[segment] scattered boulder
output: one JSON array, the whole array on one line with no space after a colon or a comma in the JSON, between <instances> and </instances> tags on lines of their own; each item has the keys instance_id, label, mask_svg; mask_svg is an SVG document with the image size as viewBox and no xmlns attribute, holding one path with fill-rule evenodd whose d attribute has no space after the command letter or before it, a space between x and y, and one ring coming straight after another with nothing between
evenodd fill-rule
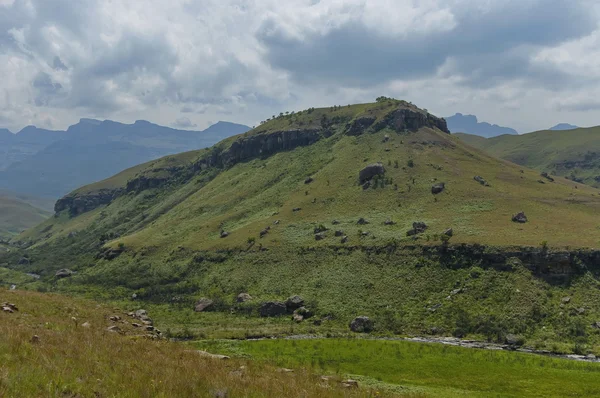
<instances>
[{"instance_id":1,"label":"scattered boulder","mask_svg":"<svg viewBox=\"0 0 600 398\"><path fill-rule=\"evenodd\" d=\"M85 323L81 324L81 327L88 329L92 326L91 325L89 322L83 322Z\"/></svg>"},{"instance_id":2,"label":"scattered boulder","mask_svg":"<svg viewBox=\"0 0 600 398\"><path fill-rule=\"evenodd\" d=\"M448 229L443 232L443 236L444 235L451 237L453 236L453 229L451 228Z\"/></svg>"},{"instance_id":3,"label":"scattered boulder","mask_svg":"<svg viewBox=\"0 0 600 398\"><path fill-rule=\"evenodd\" d=\"M73 275L73 271L72 271L68 269L60 269L55 273L55 277L60 278L65 278L70 277Z\"/></svg>"},{"instance_id":4,"label":"scattered boulder","mask_svg":"<svg viewBox=\"0 0 600 398\"><path fill-rule=\"evenodd\" d=\"M220 238L225 238L229 236L229 232L227 232L223 230L221 230L220 234Z\"/></svg>"},{"instance_id":5,"label":"scattered boulder","mask_svg":"<svg viewBox=\"0 0 600 398\"><path fill-rule=\"evenodd\" d=\"M19 265L29 265L30 263L30 259L25 257L23 257L19 259L18 264Z\"/></svg>"},{"instance_id":6,"label":"scattered boulder","mask_svg":"<svg viewBox=\"0 0 600 398\"><path fill-rule=\"evenodd\" d=\"M309 184L315 180L311 177L307 177L304 182L305 184Z\"/></svg>"},{"instance_id":7,"label":"scattered boulder","mask_svg":"<svg viewBox=\"0 0 600 398\"><path fill-rule=\"evenodd\" d=\"M284 315L288 312L287 311L286 304L279 302L272 301L270 302L266 302L262 304L259 311L261 317L274 317Z\"/></svg>"},{"instance_id":8,"label":"scattered boulder","mask_svg":"<svg viewBox=\"0 0 600 398\"><path fill-rule=\"evenodd\" d=\"M262 238L267 234L269 233L269 229L264 228L266 229L261 230L259 234L260 238Z\"/></svg>"},{"instance_id":9,"label":"scattered boulder","mask_svg":"<svg viewBox=\"0 0 600 398\"><path fill-rule=\"evenodd\" d=\"M315 227L313 232L316 234L324 232L328 230L325 226L321 225Z\"/></svg>"},{"instance_id":10,"label":"scattered boulder","mask_svg":"<svg viewBox=\"0 0 600 398\"><path fill-rule=\"evenodd\" d=\"M567 304L570 303L571 299L571 297L570 296L566 296L561 299L561 301L563 304Z\"/></svg>"},{"instance_id":11,"label":"scattered boulder","mask_svg":"<svg viewBox=\"0 0 600 398\"><path fill-rule=\"evenodd\" d=\"M236 302L241 303L243 303L252 300L252 296L250 294L246 293L240 293L236 298Z\"/></svg>"},{"instance_id":12,"label":"scattered boulder","mask_svg":"<svg viewBox=\"0 0 600 398\"><path fill-rule=\"evenodd\" d=\"M373 322L366 316L359 316L352 320L350 324L350 328L353 332L360 333L368 333L372 331L373 329Z\"/></svg>"},{"instance_id":13,"label":"scattered boulder","mask_svg":"<svg viewBox=\"0 0 600 398\"><path fill-rule=\"evenodd\" d=\"M359 386L357 381L355 380L350 379L342 381L341 386L345 388L358 388Z\"/></svg>"},{"instance_id":14,"label":"scattered boulder","mask_svg":"<svg viewBox=\"0 0 600 398\"><path fill-rule=\"evenodd\" d=\"M114 315L116 316L111 316L110 315L109 320L113 322L117 322L121 320L121 318L122 317Z\"/></svg>"},{"instance_id":15,"label":"scattered boulder","mask_svg":"<svg viewBox=\"0 0 600 398\"><path fill-rule=\"evenodd\" d=\"M415 222L413 223L413 227L411 230L407 231L407 236L411 236L416 235L422 233L426 231L428 227L424 222Z\"/></svg>"},{"instance_id":16,"label":"scattered boulder","mask_svg":"<svg viewBox=\"0 0 600 398\"><path fill-rule=\"evenodd\" d=\"M138 309L140 310L135 311L134 316L137 318L147 317L148 315L147 311L143 309Z\"/></svg>"},{"instance_id":17,"label":"scattered boulder","mask_svg":"<svg viewBox=\"0 0 600 398\"><path fill-rule=\"evenodd\" d=\"M323 232L324 233L319 233L315 234L315 240L318 241L322 240L326 238L326 234Z\"/></svg>"},{"instance_id":18,"label":"scattered boulder","mask_svg":"<svg viewBox=\"0 0 600 398\"><path fill-rule=\"evenodd\" d=\"M209 358L224 360L227 360L231 358L228 356L216 354L213 354L205 351L199 350L195 352L201 356Z\"/></svg>"},{"instance_id":19,"label":"scattered boulder","mask_svg":"<svg viewBox=\"0 0 600 398\"><path fill-rule=\"evenodd\" d=\"M388 142L390 138L388 134L385 134L383 139L382 141L383 143Z\"/></svg>"},{"instance_id":20,"label":"scattered boulder","mask_svg":"<svg viewBox=\"0 0 600 398\"><path fill-rule=\"evenodd\" d=\"M432 184L431 190L432 194L438 194L444 191L445 187L445 183L441 182L442 183L437 183L433 185Z\"/></svg>"},{"instance_id":21,"label":"scattered boulder","mask_svg":"<svg viewBox=\"0 0 600 398\"><path fill-rule=\"evenodd\" d=\"M207 298L200 298L196 303L194 308L195 312L202 312L206 310L211 308L213 305L213 300L211 300Z\"/></svg>"},{"instance_id":22,"label":"scattered boulder","mask_svg":"<svg viewBox=\"0 0 600 398\"><path fill-rule=\"evenodd\" d=\"M293 313L294 315L298 315L302 317L302 319L307 319L312 317L313 315L312 311L303 306L294 311Z\"/></svg>"},{"instance_id":23,"label":"scattered boulder","mask_svg":"<svg viewBox=\"0 0 600 398\"><path fill-rule=\"evenodd\" d=\"M333 220L332 223L332 225L336 225L340 224L340 221L337 220Z\"/></svg>"},{"instance_id":24,"label":"scattered boulder","mask_svg":"<svg viewBox=\"0 0 600 398\"><path fill-rule=\"evenodd\" d=\"M304 319L304 317L302 315L294 313L292 316L292 320L298 323L302 322Z\"/></svg>"},{"instance_id":25,"label":"scattered boulder","mask_svg":"<svg viewBox=\"0 0 600 398\"><path fill-rule=\"evenodd\" d=\"M3 312L10 313L14 313L14 310L11 308L7 306L2 306L2 308L1 308Z\"/></svg>"},{"instance_id":26,"label":"scattered boulder","mask_svg":"<svg viewBox=\"0 0 600 398\"><path fill-rule=\"evenodd\" d=\"M540 175L548 180L548 181L553 182L555 181L554 178L553 178L546 172L541 173Z\"/></svg>"},{"instance_id":27,"label":"scattered boulder","mask_svg":"<svg viewBox=\"0 0 600 398\"><path fill-rule=\"evenodd\" d=\"M518 213L513 215L512 217L512 221L515 222L522 223L526 223L528 220L524 212L522 211Z\"/></svg>"},{"instance_id":28,"label":"scattered boulder","mask_svg":"<svg viewBox=\"0 0 600 398\"><path fill-rule=\"evenodd\" d=\"M285 305L288 311L291 312L300 308L304 306L304 299L297 295L295 295L290 297L286 300Z\"/></svg>"},{"instance_id":29,"label":"scattered boulder","mask_svg":"<svg viewBox=\"0 0 600 398\"><path fill-rule=\"evenodd\" d=\"M483 178L480 176L475 176L474 179L476 181L482 185L485 186L490 186L488 182Z\"/></svg>"},{"instance_id":30,"label":"scattered boulder","mask_svg":"<svg viewBox=\"0 0 600 398\"><path fill-rule=\"evenodd\" d=\"M360 217L357 223L359 225L364 225L369 224L369 221L368 221L364 218Z\"/></svg>"},{"instance_id":31,"label":"scattered boulder","mask_svg":"<svg viewBox=\"0 0 600 398\"><path fill-rule=\"evenodd\" d=\"M114 325L112 326L110 326L106 329L108 332L119 333L121 332L121 330L118 326Z\"/></svg>"},{"instance_id":32,"label":"scattered boulder","mask_svg":"<svg viewBox=\"0 0 600 398\"><path fill-rule=\"evenodd\" d=\"M384 221L384 225L388 226L393 225L394 225L397 223L392 220L388 218L388 219Z\"/></svg>"},{"instance_id":33,"label":"scattered boulder","mask_svg":"<svg viewBox=\"0 0 600 398\"><path fill-rule=\"evenodd\" d=\"M294 208L292 210L293 212L297 212L303 210L299 207Z\"/></svg>"},{"instance_id":34,"label":"scattered boulder","mask_svg":"<svg viewBox=\"0 0 600 398\"><path fill-rule=\"evenodd\" d=\"M343 236L341 240L342 245L343 244L347 243L348 239L348 236Z\"/></svg>"},{"instance_id":35,"label":"scattered boulder","mask_svg":"<svg viewBox=\"0 0 600 398\"><path fill-rule=\"evenodd\" d=\"M344 236L344 232L341 230L336 230L334 234L337 238L338 237Z\"/></svg>"},{"instance_id":36,"label":"scattered boulder","mask_svg":"<svg viewBox=\"0 0 600 398\"><path fill-rule=\"evenodd\" d=\"M31 339L31 343L34 344L36 344L40 342L40 337L37 335L33 335Z\"/></svg>"},{"instance_id":37,"label":"scattered boulder","mask_svg":"<svg viewBox=\"0 0 600 398\"><path fill-rule=\"evenodd\" d=\"M362 169L359 173L359 180L361 184L363 184L368 181L370 181L374 176L381 175L385 174L385 169L382 163L379 162L368 165Z\"/></svg>"}]
</instances>

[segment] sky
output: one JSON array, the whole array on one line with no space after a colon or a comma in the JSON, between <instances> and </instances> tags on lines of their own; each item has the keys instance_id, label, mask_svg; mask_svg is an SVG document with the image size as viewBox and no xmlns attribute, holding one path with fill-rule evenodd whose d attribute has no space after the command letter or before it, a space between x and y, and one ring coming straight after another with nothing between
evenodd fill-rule
<instances>
[{"instance_id":1,"label":"sky","mask_svg":"<svg viewBox=\"0 0 600 398\"><path fill-rule=\"evenodd\" d=\"M61 130L83 118L110 119L128 123L141 119L182 129L202 129L221 119L253 126L277 113L314 107L370 102L381 95L408 100L436 115L449 116L457 112L477 115L479 120L509 126L523 132L544 129L563 121L585 127L600 124L600 2L591 0L141 0L0 0L0 126L15 132L27 125Z\"/></svg>"}]
</instances>

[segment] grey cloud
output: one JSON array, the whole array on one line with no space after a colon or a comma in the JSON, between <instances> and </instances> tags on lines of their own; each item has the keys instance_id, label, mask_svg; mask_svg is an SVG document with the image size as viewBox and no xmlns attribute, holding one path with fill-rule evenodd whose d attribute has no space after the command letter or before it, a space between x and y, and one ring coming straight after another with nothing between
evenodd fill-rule
<instances>
[{"instance_id":1,"label":"grey cloud","mask_svg":"<svg viewBox=\"0 0 600 398\"><path fill-rule=\"evenodd\" d=\"M555 105L555 109L562 111L573 111L577 112L598 111L600 110L600 100L592 99L585 99L583 100L575 100L563 102L559 102Z\"/></svg>"},{"instance_id":2,"label":"grey cloud","mask_svg":"<svg viewBox=\"0 0 600 398\"><path fill-rule=\"evenodd\" d=\"M180 111L182 113L193 113L194 111L194 109L190 106L186 105L182 107Z\"/></svg>"},{"instance_id":3,"label":"grey cloud","mask_svg":"<svg viewBox=\"0 0 600 398\"><path fill-rule=\"evenodd\" d=\"M356 21L350 21L324 35L312 34L304 40L289 37L284 34L280 22L270 17L257 32L258 39L266 46L270 63L289 72L300 82L307 82L327 80L352 86L367 86L395 79L415 79L433 75L448 59L455 58L456 73L469 77L474 70L477 75L475 81L489 77L508 78L525 75L530 72L529 57L518 49L553 45L591 33L598 26L594 16L584 4L566 0L554 0L551 6L545 0L523 2L511 1L484 14L470 8L452 10L457 24L451 31L393 37L381 34ZM469 61L477 59L477 65Z\"/></svg>"},{"instance_id":4,"label":"grey cloud","mask_svg":"<svg viewBox=\"0 0 600 398\"><path fill-rule=\"evenodd\" d=\"M34 101L37 106L44 106L49 104L57 95L61 94L63 88L61 84L54 82L49 74L43 72L39 72L32 81L32 85L36 93Z\"/></svg>"},{"instance_id":5,"label":"grey cloud","mask_svg":"<svg viewBox=\"0 0 600 398\"><path fill-rule=\"evenodd\" d=\"M193 123L192 122L189 118L185 117L181 117L176 120L172 125L175 127L182 128L192 128L197 126L197 124Z\"/></svg>"},{"instance_id":6,"label":"grey cloud","mask_svg":"<svg viewBox=\"0 0 600 398\"><path fill-rule=\"evenodd\" d=\"M56 70L66 70L68 69L66 65L64 64L60 58L61 57L56 56L55 58L54 56L52 67Z\"/></svg>"}]
</instances>

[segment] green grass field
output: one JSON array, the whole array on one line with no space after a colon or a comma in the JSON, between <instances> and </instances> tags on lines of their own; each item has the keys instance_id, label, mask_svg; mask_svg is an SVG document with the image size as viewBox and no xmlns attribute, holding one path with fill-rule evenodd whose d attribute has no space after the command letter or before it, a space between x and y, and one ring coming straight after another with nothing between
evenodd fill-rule
<instances>
[{"instance_id":1,"label":"green grass field","mask_svg":"<svg viewBox=\"0 0 600 398\"><path fill-rule=\"evenodd\" d=\"M2 196L0 193L0 238L8 239L16 236L28 228L33 227L41 223L49 217L50 213L15 197L9 196Z\"/></svg>"},{"instance_id":2,"label":"green grass field","mask_svg":"<svg viewBox=\"0 0 600 398\"><path fill-rule=\"evenodd\" d=\"M225 353L245 357L288 368L308 367L315 372L355 377L367 384L386 386L393 391L400 391L438 397L556 397L579 396L591 397L600 395L600 363L585 363L530 354L503 351L481 350L440 345L398 341L381 341L358 339L330 339L326 340L271 340L232 342L217 341L199 342L195 346L214 352Z\"/></svg>"}]
</instances>

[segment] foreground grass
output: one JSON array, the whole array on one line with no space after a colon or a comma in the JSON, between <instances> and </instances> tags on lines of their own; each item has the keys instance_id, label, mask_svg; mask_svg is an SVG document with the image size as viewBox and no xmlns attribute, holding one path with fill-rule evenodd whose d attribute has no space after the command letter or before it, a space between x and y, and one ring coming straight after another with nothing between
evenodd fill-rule
<instances>
[{"instance_id":1,"label":"foreground grass","mask_svg":"<svg viewBox=\"0 0 600 398\"><path fill-rule=\"evenodd\" d=\"M12 314L0 312L0 397L240 397L275 397L372 396L378 392L369 390L343 390L334 379L323 387L320 377L298 368L294 373L281 373L268 364L235 359L228 361L205 358L181 344L146 339L127 322L117 322L124 335L106 331L107 326L115 324L107 319L116 314L126 318L122 313L112 308L88 301L30 292L0 290L0 302L9 301L19 306L19 311ZM86 322L90 324L89 329L81 325Z\"/></svg>"},{"instance_id":2,"label":"foreground grass","mask_svg":"<svg viewBox=\"0 0 600 398\"><path fill-rule=\"evenodd\" d=\"M331 339L327 340L271 340L232 342L222 342L212 341L195 343L204 349L225 351L235 355L251 357L273 365L289 367L310 366L320 371L341 374L361 375L379 382L402 386L406 391L419 391L428 396L479 396L483 397L500 396L533 397L600 396L600 364L580 362L513 352L469 349L435 344L425 344L410 342L355 339Z\"/></svg>"}]
</instances>

